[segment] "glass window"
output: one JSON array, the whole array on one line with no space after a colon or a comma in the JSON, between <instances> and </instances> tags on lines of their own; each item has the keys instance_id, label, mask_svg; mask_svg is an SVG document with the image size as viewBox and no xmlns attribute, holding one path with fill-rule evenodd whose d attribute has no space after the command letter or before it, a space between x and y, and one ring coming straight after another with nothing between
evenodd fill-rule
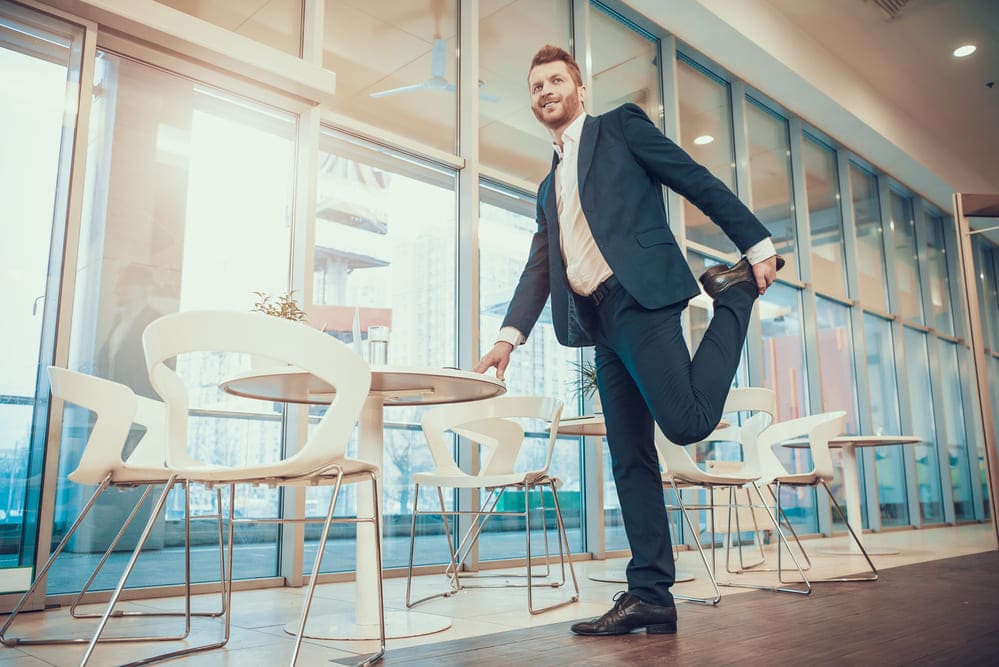
<instances>
[{"instance_id":1,"label":"glass window","mask_svg":"<svg viewBox=\"0 0 999 667\"><path fill-rule=\"evenodd\" d=\"M479 58L480 78L485 82L479 102L479 121L480 158L482 165L533 182L539 182L545 178L551 167L552 150L550 133L535 119L529 108L528 71L531 57L544 44L553 44L569 50L570 40L570 8L567 0L515 0L498 4L494 12L481 9Z\"/></svg>"},{"instance_id":2,"label":"glass window","mask_svg":"<svg viewBox=\"0 0 999 667\"><path fill-rule=\"evenodd\" d=\"M217 307L249 310L256 291L286 291L291 239L296 117L114 54L99 52L95 67L84 214L70 350L70 367L127 384L140 395L155 397L147 376L140 335L146 325L158 316L180 310ZM191 393L190 454L209 463L261 463L281 457L281 407L224 395L216 386L222 378L249 367L246 355L196 354L178 358L177 371L200 390ZM106 495L69 548L85 558L59 560L51 576L49 592L68 592L79 587L139 490ZM183 494L179 489L169 500L166 518L154 531L158 562L142 565L130 581L134 586L179 583L183 575ZM78 461L90 417L82 410L67 412L60 455L54 539L61 538L89 491L64 480ZM277 570L277 530L241 524L237 529L236 577L274 576ZM237 513L274 517L278 510L279 492L266 488L242 489ZM215 511L214 491L192 489L194 508ZM218 572L195 573L200 579L213 579ZM98 586L114 585L114 576L108 576Z\"/></svg>"},{"instance_id":3,"label":"glass window","mask_svg":"<svg viewBox=\"0 0 999 667\"><path fill-rule=\"evenodd\" d=\"M782 421L799 417L809 414L807 390L807 369L805 364L803 330L801 319L801 298L798 290L776 282L758 301L762 332L764 385L777 393L778 405L778 420Z\"/></svg>"},{"instance_id":4,"label":"glass window","mask_svg":"<svg viewBox=\"0 0 999 667\"><path fill-rule=\"evenodd\" d=\"M858 294L854 295L863 305L887 312L888 302L882 227L877 186L875 176L851 163L849 171L852 195L852 201L857 247Z\"/></svg>"},{"instance_id":5,"label":"glass window","mask_svg":"<svg viewBox=\"0 0 999 667\"><path fill-rule=\"evenodd\" d=\"M659 54L659 41L623 19L595 1L592 6L598 11L591 12L591 28L592 86L591 95L592 107L587 110L593 114L600 114L626 103L633 103L641 107L658 127L663 127L660 85Z\"/></svg>"},{"instance_id":6,"label":"glass window","mask_svg":"<svg viewBox=\"0 0 999 667\"><path fill-rule=\"evenodd\" d=\"M370 326L390 327L389 365L429 368L455 366L457 351L457 269L456 174L450 170L351 138L324 127L320 138L313 287L312 324L345 342L353 342L363 351ZM432 460L420 427L422 408L393 406L385 412L384 468L382 478L386 568L407 564L414 471L432 469ZM353 568L353 549L338 549L323 560L323 571L347 570ZM327 511L330 488L309 490L307 510L321 517ZM436 540L423 541L416 562L443 562L447 557ZM337 511L338 515L354 513L356 488L343 488L346 501ZM353 539L353 526L338 534L336 539ZM406 527L404 533L393 529L396 525Z\"/></svg>"},{"instance_id":7,"label":"glass window","mask_svg":"<svg viewBox=\"0 0 999 667\"><path fill-rule=\"evenodd\" d=\"M980 314L985 346L994 353L999 353L999 279L999 247L993 245L982 237L972 238L972 251L974 258L974 267L978 281L977 288ZM995 219L990 222L999 225L999 219Z\"/></svg>"},{"instance_id":8,"label":"glass window","mask_svg":"<svg viewBox=\"0 0 999 667\"><path fill-rule=\"evenodd\" d=\"M677 64L679 115L679 133L681 147L733 191L736 191L736 175L730 91L728 83L681 58ZM704 245L721 253L736 253L737 248L721 229L694 205L683 198L685 228L688 241Z\"/></svg>"},{"instance_id":9,"label":"glass window","mask_svg":"<svg viewBox=\"0 0 999 667\"><path fill-rule=\"evenodd\" d=\"M907 362L908 384L911 406L913 433L924 441L914 446L919 500L922 520L928 523L938 523L944 521L940 482L938 451L936 445L935 414L936 403L932 392L926 334L905 326L905 349Z\"/></svg>"},{"instance_id":10,"label":"glass window","mask_svg":"<svg viewBox=\"0 0 999 667\"><path fill-rule=\"evenodd\" d=\"M750 162L750 175L753 209L757 216L772 234L772 240L777 251L787 262L784 272L785 276L798 278L797 249L791 190L792 185L787 120L752 100L748 99L746 106Z\"/></svg>"},{"instance_id":11,"label":"glass window","mask_svg":"<svg viewBox=\"0 0 999 667\"><path fill-rule=\"evenodd\" d=\"M817 297L818 348L823 412L843 410L848 414L843 433L851 434L860 432L857 408L857 386L854 359L852 329L850 319L850 308L835 301ZM828 485L842 507L846 506L842 485L841 471L842 449L832 449L831 454L835 465L836 478ZM808 453L795 449L784 448L783 457L801 458ZM837 512L833 512L832 517L837 530L846 530ZM789 470L804 469L804 461L795 461L787 466Z\"/></svg>"},{"instance_id":12,"label":"glass window","mask_svg":"<svg viewBox=\"0 0 999 667\"><path fill-rule=\"evenodd\" d=\"M296 56L301 54L303 16L303 0L269 0L265 2L232 2L228 0L156 0L160 3L209 22L227 30L250 38Z\"/></svg>"},{"instance_id":13,"label":"glass window","mask_svg":"<svg viewBox=\"0 0 999 667\"><path fill-rule=\"evenodd\" d=\"M916 241L911 199L891 191L890 198L890 207L891 213L890 228L895 251L895 284L898 303L893 304L893 311L908 320L923 324L923 316Z\"/></svg>"},{"instance_id":14,"label":"glass window","mask_svg":"<svg viewBox=\"0 0 999 667\"><path fill-rule=\"evenodd\" d=\"M812 281L818 291L841 297L847 297L844 245L836 153L832 150L805 134L802 142L811 240Z\"/></svg>"},{"instance_id":15,"label":"glass window","mask_svg":"<svg viewBox=\"0 0 999 667\"><path fill-rule=\"evenodd\" d=\"M938 331L951 335L955 332L950 296L950 283L948 271L947 248L955 249L954 230L950 220L937 215L926 215L924 225L922 250L924 258L924 266L929 278L931 314L929 324Z\"/></svg>"},{"instance_id":16,"label":"glass window","mask_svg":"<svg viewBox=\"0 0 999 667\"><path fill-rule=\"evenodd\" d=\"M63 255L71 170L84 30L13 3L0 4L0 116L0 267L0 290L5 298L3 344L0 353L0 543L0 591L27 590L35 561L39 509L48 425L48 384L43 376L54 355L60 272L57 264Z\"/></svg>"},{"instance_id":17,"label":"glass window","mask_svg":"<svg viewBox=\"0 0 999 667\"><path fill-rule=\"evenodd\" d=\"M479 228L480 349L484 351L492 347L528 256L532 237L537 230L534 199L494 185L484 184L480 187L481 198ZM580 359L579 349L560 346L555 336L549 303L545 307L526 343L514 352L505 374L509 395L547 395L560 397L565 403L564 416L578 415L580 404L575 394L577 374L574 364ZM581 476L580 439L562 438L553 458L552 470L565 482L558 492L573 551L581 550L583 542L580 528ZM499 522L489 522L483 535L481 559L523 557L523 535L509 532L509 527ZM536 439L524 445L535 453L544 451L544 440ZM521 459L518 464L528 465L527 460ZM521 451L522 456L531 456L527 451ZM509 502L517 501L511 496Z\"/></svg>"},{"instance_id":18,"label":"glass window","mask_svg":"<svg viewBox=\"0 0 999 667\"><path fill-rule=\"evenodd\" d=\"M967 433L965 428L963 391L958 359L958 345L942 339L936 339L940 363L940 373L941 383L940 390L934 393L940 397L946 430L946 441L940 445L946 449L950 467L950 480L953 490L955 517L959 520L974 520L974 509L972 485L975 481L971 473L973 467L969 453Z\"/></svg>"},{"instance_id":19,"label":"glass window","mask_svg":"<svg viewBox=\"0 0 999 667\"><path fill-rule=\"evenodd\" d=\"M325 0L324 67L336 73L336 94L329 99L329 107L335 112L450 153L456 152L457 84L457 0L421 0L403 3L379 3L376 9L367 3L350 0ZM485 81L479 92L490 95L490 83Z\"/></svg>"},{"instance_id":20,"label":"glass window","mask_svg":"<svg viewBox=\"0 0 999 667\"><path fill-rule=\"evenodd\" d=\"M817 345L820 368L823 412L843 410L848 414L844 433L856 433L860 432L857 410L856 378L854 360L852 329L850 323L850 308L837 302L819 297L817 301L818 339Z\"/></svg>"},{"instance_id":21,"label":"glass window","mask_svg":"<svg viewBox=\"0 0 999 667\"><path fill-rule=\"evenodd\" d=\"M890 321L865 312L864 325L866 340L867 369L870 392L872 422L875 434L901 434L898 402L893 340ZM876 477L882 525L905 525L908 521L908 508L906 500L904 463L900 446L875 447Z\"/></svg>"}]
</instances>

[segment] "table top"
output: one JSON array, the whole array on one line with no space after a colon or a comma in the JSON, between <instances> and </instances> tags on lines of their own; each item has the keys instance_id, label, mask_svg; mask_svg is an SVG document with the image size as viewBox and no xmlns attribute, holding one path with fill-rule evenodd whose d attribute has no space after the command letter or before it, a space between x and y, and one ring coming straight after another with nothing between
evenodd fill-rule
<instances>
[{"instance_id":1,"label":"table top","mask_svg":"<svg viewBox=\"0 0 999 667\"><path fill-rule=\"evenodd\" d=\"M602 413L595 415L585 415L578 417L565 417L560 420L557 432L559 435L582 436L606 436L606 430Z\"/></svg>"},{"instance_id":2,"label":"table top","mask_svg":"<svg viewBox=\"0 0 999 667\"><path fill-rule=\"evenodd\" d=\"M433 405L487 399L506 393L506 385L494 377L478 373L448 368L433 369L386 366L371 366L372 380L370 394L381 398L386 406ZM336 392L329 384L307 372L292 366L282 366L269 368L255 369L225 379L219 384L222 390L233 395L262 400L322 405L330 403Z\"/></svg>"},{"instance_id":3,"label":"table top","mask_svg":"<svg viewBox=\"0 0 999 667\"><path fill-rule=\"evenodd\" d=\"M601 437L606 435L606 430L603 414L596 414L594 415L585 415L577 417L566 417L561 419L557 431L558 435L583 436L596 436ZM728 428L730 424L723 420L716 426L716 430L722 428Z\"/></svg>"},{"instance_id":4,"label":"table top","mask_svg":"<svg viewBox=\"0 0 999 667\"><path fill-rule=\"evenodd\" d=\"M828 443L829 447L875 447L893 445L917 444L924 442L922 438L906 435L840 435L830 439ZM789 447L808 447L808 439L793 439L780 444Z\"/></svg>"}]
</instances>

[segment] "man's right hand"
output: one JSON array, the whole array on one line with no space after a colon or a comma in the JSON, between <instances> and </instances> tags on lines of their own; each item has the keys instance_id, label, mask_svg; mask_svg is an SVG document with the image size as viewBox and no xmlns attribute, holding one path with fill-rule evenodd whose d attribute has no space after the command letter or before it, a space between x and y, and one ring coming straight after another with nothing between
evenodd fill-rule
<instances>
[{"instance_id":1,"label":"man's right hand","mask_svg":"<svg viewBox=\"0 0 999 667\"><path fill-rule=\"evenodd\" d=\"M484 373L491 368L496 368L496 378L503 381L505 370L509 363L513 347L510 343L501 341L496 343L493 348L482 357L472 370L473 372Z\"/></svg>"}]
</instances>

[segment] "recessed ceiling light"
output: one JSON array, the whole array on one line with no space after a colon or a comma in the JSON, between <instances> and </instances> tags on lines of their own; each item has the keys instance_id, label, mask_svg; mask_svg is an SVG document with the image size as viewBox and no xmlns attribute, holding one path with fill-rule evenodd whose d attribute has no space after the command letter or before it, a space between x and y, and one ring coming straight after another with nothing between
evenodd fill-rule
<instances>
[{"instance_id":1,"label":"recessed ceiling light","mask_svg":"<svg viewBox=\"0 0 999 667\"><path fill-rule=\"evenodd\" d=\"M957 48L953 51L953 56L961 58L969 56L975 52L977 48L974 44L967 44L961 46Z\"/></svg>"},{"instance_id":2,"label":"recessed ceiling light","mask_svg":"<svg viewBox=\"0 0 999 667\"><path fill-rule=\"evenodd\" d=\"M705 145L710 143L714 141L714 137L710 135L703 135L696 137L692 142L697 145Z\"/></svg>"}]
</instances>

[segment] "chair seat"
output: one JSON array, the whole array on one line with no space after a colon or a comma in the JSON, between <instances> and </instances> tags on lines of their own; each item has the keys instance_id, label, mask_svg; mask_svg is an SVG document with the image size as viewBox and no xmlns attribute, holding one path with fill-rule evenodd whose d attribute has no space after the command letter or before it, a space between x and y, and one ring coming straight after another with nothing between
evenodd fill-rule
<instances>
[{"instance_id":1,"label":"chair seat","mask_svg":"<svg viewBox=\"0 0 999 667\"><path fill-rule=\"evenodd\" d=\"M342 469L345 483L349 478L362 473L380 473L378 466L358 459L339 459L326 467L312 471L306 474L290 476L281 474L285 469L282 463L231 468L220 466L201 465L189 467L179 471L179 476L184 479L201 482L217 482L264 483L302 485L313 485L320 483L317 478L328 477L332 480L336 476L338 471Z\"/></svg>"},{"instance_id":2,"label":"chair seat","mask_svg":"<svg viewBox=\"0 0 999 667\"><path fill-rule=\"evenodd\" d=\"M475 476L464 474L440 474L432 472L414 473L414 481L420 485L456 488L484 488L510 486L533 482L544 476L544 472L518 472L480 476Z\"/></svg>"},{"instance_id":3,"label":"chair seat","mask_svg":"<svg viewBox=\"0 0 999 667\"><path fill-rule=\"evenodd\" d=\"M792 486L813 486L819 483L823 478L812 471L810 472L784 475L773 478L772 482L778 482L783 485Z\"/></svg>"}]
</instances>

